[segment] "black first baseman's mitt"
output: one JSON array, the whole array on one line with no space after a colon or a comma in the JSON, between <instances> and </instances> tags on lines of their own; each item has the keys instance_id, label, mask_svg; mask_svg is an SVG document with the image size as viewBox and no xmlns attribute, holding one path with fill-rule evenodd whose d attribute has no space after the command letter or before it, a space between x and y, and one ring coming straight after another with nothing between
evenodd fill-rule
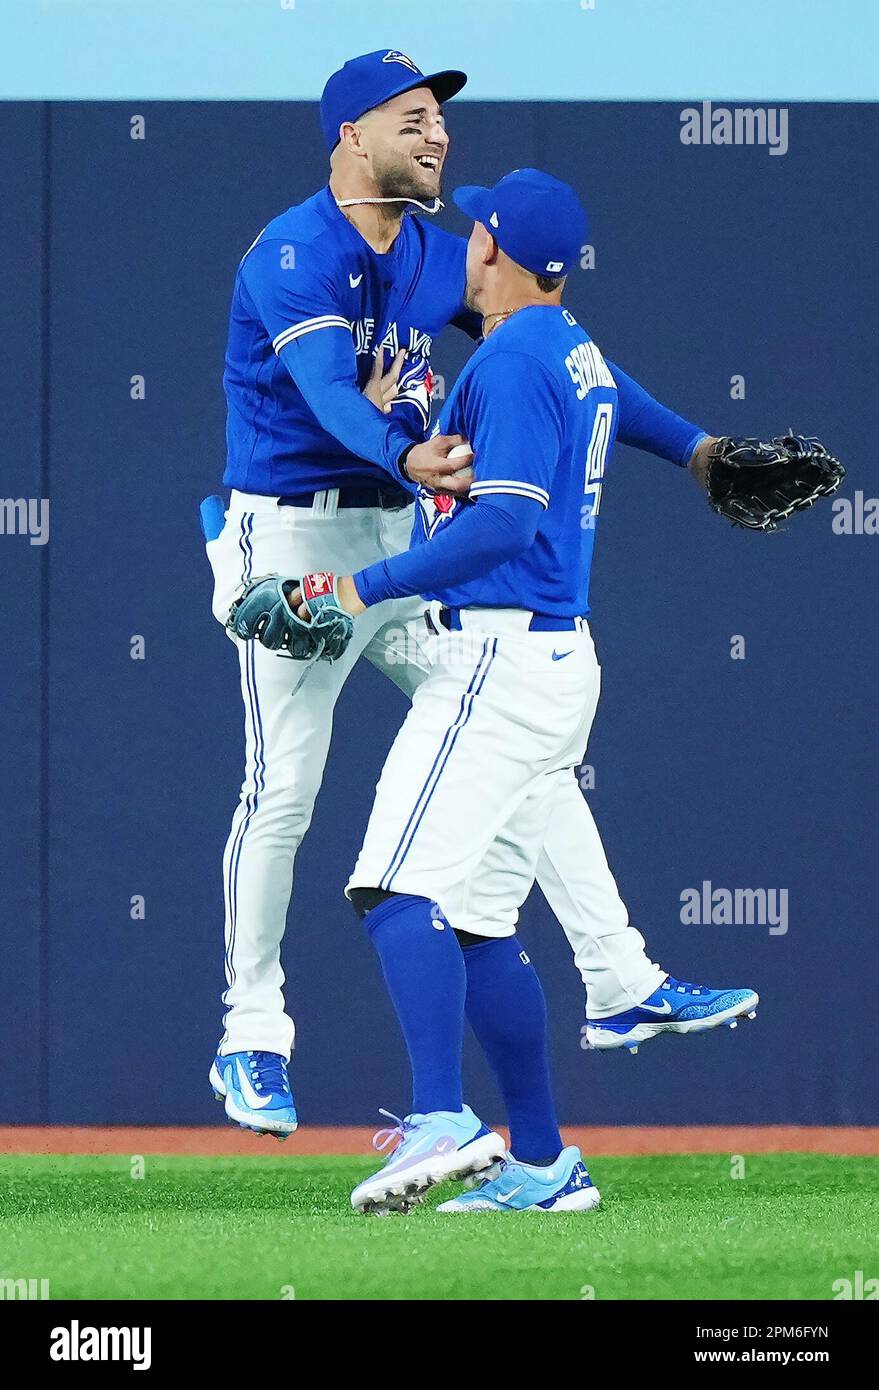
<instances>
[{"instance_id":1,"label":"black first baseman's mitt","mask_svg":"<svg viewBox=\"0 0 879 1390\"><path fill-rule=\"evenodd\" d=\"M722 438L714 445L707 464L706 485L710 505L714 511L740 526L767 531L777 529L778 522L796 510L811 507L819 498L835 493L845 475L845 469L817 439L790 434L767 441L748 438Z\"/></svg>"},{"instance_id":2,"label":"black first baseman's mitt","mask_svg":"<svg viewBox=\"0 0 879 1390\"><path fill-rule=\"evenodd\" d=\"M227 629L241 640L257 640L268 649L298 661L321 660L334 661L344 653L353 634L353 618L339 605L334 574L319 572L297 579L268 576L253 578L245 584L241 594L232 605L226 623ZM304 620L289 606L288 597L297 587L301 590L302 600L311 615L310 620Z\"/></svg>"}]
</instances>

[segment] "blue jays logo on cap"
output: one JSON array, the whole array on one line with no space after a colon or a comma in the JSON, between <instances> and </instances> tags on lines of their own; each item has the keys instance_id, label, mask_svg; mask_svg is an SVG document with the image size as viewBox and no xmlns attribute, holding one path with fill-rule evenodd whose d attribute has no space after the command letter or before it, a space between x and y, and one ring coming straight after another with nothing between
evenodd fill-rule
<instances>
[{"instance_id":1,"label":"blue jays logo on cap","mask_svg":"<svg viewBox=\"0 0 879 1390\"><path fill-rule=\"evenodd\" d=\"M320 109L321 126L330 152L338 145L340 126L347 122L355 122L367 112L403 93L422 86L429 88L438 102L444 102L458 93L467 81L466 73L456 70L445 70L428 74L422 73L413 60L400 50L382 49L351 59L328 79L321 98Z\"/></svg>"},{"instance_id":2,"label":"blue jays logo on cap","mask_svg":"<svg viewBox=\"0 0 879 1390\"><path fill-rule=\"evenodd\" d=\"M415 63L406 55L398 51L394 50L386 53L382 60L383 63L389 63L394 62L399 63L408 68L418 76L422 75Z\"/></svg>"}]
</instances>

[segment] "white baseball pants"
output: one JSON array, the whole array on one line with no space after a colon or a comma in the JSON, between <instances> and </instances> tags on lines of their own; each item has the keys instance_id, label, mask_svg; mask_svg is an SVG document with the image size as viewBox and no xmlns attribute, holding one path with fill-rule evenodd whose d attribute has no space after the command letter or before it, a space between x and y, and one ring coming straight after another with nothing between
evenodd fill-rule
<instances>
[{"instance_id":1,"label":"white baseball pants","mask_svg":"<svg viewBox=\"0 0 879 1390\"><path fill-rule=\"evenodd\" d=\"M381 604L356 619L354 637L342 660L304 667L252 643L237 643L245 718L246 771L224 855L226 1010L221 1051L264 1050L290 1056L295 1029L284 1005L280 951L291 894L295 853L308 828L329 748L335 702L356 660L363 654L411 697L430 669L421 599ZM537 861L537 881L566 933L587 990L590 1016L605 1017L638 1003L658 986L665 974L645 956L643 936L630 926L592 817L572 770L584 748L553 781L552 811ZM242 580L271 572L296 576L319 568L348 573L407 548L412 524L412 510L338 509L336 491L318 494L312 508L280 507L276 498L233 492L222 533L206 547L215 577L213 612L222 624ZM498 935L498 923L510 930L509 904L493 915L488 903L485 921L470 930ZM503 829L491 854L503 854L508 869L516 855L503 847ZM534 874L522 858L516 884Z\"/></svg>"},{"instance_id":2,"label":"white baseball pants","mask_svg":"<svg viewBox=\"0 0 879 1390\"><path fill-rule=\"evenodd\" d=\"M461 613L462 631L439 630L427 641L429 668L385 762L361 851L347 889L373 888L425 897L436 903L454 929L501 937L515 932L520 907L532 885L546 832L552 818L556 787L579 762L585 749L598 701L600 674L590 633L583 619L571 631L528 631L530 612L468 609Z\"/></svg>"}]
</instances>

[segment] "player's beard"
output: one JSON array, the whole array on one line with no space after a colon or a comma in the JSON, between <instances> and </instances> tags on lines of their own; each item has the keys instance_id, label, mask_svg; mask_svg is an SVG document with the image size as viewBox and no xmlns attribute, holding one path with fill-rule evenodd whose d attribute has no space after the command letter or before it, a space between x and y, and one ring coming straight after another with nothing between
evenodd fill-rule
<instances>
[{"instance_id":1,"label":"player's beard","mask_svg":"<svg viewBox=\"0 0 879 1390\"><path fill-rule=\"evenodd\" d=\"M378 196L382 198L411 199L421 202L431 202L440 196L440 179L424 170L423 177L419 176L418 166L413 166L411 158L396 151L388 151L381 158L377 158L374 165L374 176Z\"/></svg>"},{"instance_id":2,"label":"player's beard","mask_svg":"<svg viewBox=\"0 0 879 1390\"><path fill-rule=\"evenodd\" d=\"M464 303L467 308L478 313L482 313L482 309L480 304L481 292L468 277L465 288L464 299Z\"/></svg>"}]
</instances>

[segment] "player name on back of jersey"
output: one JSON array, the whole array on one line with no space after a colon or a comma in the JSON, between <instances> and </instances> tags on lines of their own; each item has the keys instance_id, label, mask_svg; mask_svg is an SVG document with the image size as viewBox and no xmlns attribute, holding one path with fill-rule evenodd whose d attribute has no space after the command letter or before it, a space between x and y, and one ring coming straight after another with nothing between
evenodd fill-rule
<instances>
[{"instance_id":1,"label":"player name on back of jersey","mask_svg":"<svg viewBox=\"0 0 879 1390\"><path fill-rule=\"evenodd\" d=\"M616 384L599 349L592 341L578 343L566 357L565 364L573 383L577 388L577 399L583 400L591 389L600 386L615 388Z\"/></svg>"}]
</instances>

